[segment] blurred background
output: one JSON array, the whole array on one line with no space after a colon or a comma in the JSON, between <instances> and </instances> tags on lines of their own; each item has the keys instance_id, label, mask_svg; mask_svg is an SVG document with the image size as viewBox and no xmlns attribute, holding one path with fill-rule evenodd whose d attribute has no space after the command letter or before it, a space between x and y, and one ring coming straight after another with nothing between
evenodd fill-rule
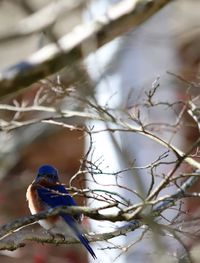
<instances>
[{"instance_id":1,"label":"blurred background","mask_svg":"<svg viewBox=\"0 0 200 263\"><path fill-rule=\"evenodd\" d=\"M42 105L73 110L83 110L88 107L87 100L93 97L101 105L108 103L111 108L130 108L139 101L143 101L145 95L144 91L150 88L155 80L159 78L161 88L158 95L157 100L162 101L185 101L190 97L199 96L199 73L200 51L199 47L200 33L200 19L199 15L200 5L199 0L177 0L170 4L144 23L104 46L93 55L86 57L83 62L66 68L45 80L35 83L21 92L1 98L1 104L9 104L17 106L31 106L36 102ZM35 112L18 113L0 109L1 126L0 139L0 221L2 225L16 218L30 214L25 197L27 187L35 177L38 167L43 164L51 164L58 168L62 182L67 184L70 178L78 171L81 159L87 151L89 144L83 132L43 123L35 123L6 131L3 129L8 122L13 125L17 122L25 122L31 119L47 118L53 116L48 113ZM117 4L117 0L103 1L105 0L82 1L70 12L64 12L56 17L55 23L43 32L31 34L27 37L12 39L4 41L3 36L12 31L23 20L53 3L58 6L60 1L40 0L0 0L0 72L25 59L48 43L55 41L72 30L75 26L92 20L106 12L111 5ZM15 262L29 262L40 263L67 262L72 263L89 261L85 251L78 245L64 246L57 246L30 242L24 247L12 252L0 251L0 262L4 263ZM165 150L137 135L121 134L116 140L123 151L140 166L149 163ZM105 158L104 168L108 162L110 170L126 167L125 163L116 151L108 135L94 135L95 149L92 158L97 159L101 156ZM110 249L101 249L107 245L94 244L95 251L100 262L128 262L146 262L150 252L143 254L144 244L129 250L127 254L117 258L118 251ZM174 137L172 142L185 152L200 134L191 117L186 112L183 117L186 124ZM163 109L157 109L150 113L145 111L144 115L149 121L162 120L173 124L177 116ZM186 210L198 214L199 204L199 199L190 200L185 205ZM67 124L84 124L82 120L73 117L67 119ZM86 227L98 231L97 223L84 221ZM74 181L77 187L85 187L85 178ZM99 125L96 121L87 121L86 125L103 128L104 124ZM133 180L126 179L122 180L125 185L136 187ZM76 201L81 205L86 204L86 200L77 196ZM171 134L163 132L163 137L169 139ZM58 75L65 90L60 89ZM141 177L144 184L148 181L143 174ZM200 185L196 183L194 191L199 191ZM190 167L185 166L183 171L191 171ZM187 247L195 246L191 240ZM166 72L174 72L175 76ZM87 183L88 188L93 184ZM124 245L127 240L121 241ZM154 263L155 258L151 257Z\"/></svg>"}]
</instances>

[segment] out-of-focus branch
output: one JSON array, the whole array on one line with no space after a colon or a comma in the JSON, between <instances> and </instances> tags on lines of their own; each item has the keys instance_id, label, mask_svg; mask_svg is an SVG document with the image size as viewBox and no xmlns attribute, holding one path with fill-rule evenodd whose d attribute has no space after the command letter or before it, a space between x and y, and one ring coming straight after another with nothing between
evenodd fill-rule
<instances>
[{"instance_id":1,"label":"out-of-focus branch","mask_svg":"<svg viewBox=\"0 0 200 263\"><path fill-rule=\"evenodd\" d=\"M107 43L131 29L132 29L145 21L163 7L173 0L159 0L155 1L151 0L123 0L118 4L110 8L106 14L89 23L83 24L77 27L70 33L61 38L56 44L49 44L31 56L26 60L14 65L0 73L0 97L13 93L31 84L56 72L65 67L77 62L81 59L83 59L82 46L87 46L87 51L84 49L84 55L87 55ZM94 47L93 42L95 36L97 46Z\"/></svg>"},{"instance_id":2,"label":"out-of-focus branch","mask_svg":"<svg viewBox=\"0 0 200 263\"><path fill-rule=\"evenodd\" d=\"M69 1L64 0L60 0L52 3L48 5L31 15L21 21L11 29L6 29L6 31L5 32L0 34L0 44L9 41L11 41L27 37L34 34L39 33L51 27L55 24L58 19L59 19L68 12L70 12L75 9L80 7L86 2L83 0L67 0Z\"/></svg>"}]
</instances>

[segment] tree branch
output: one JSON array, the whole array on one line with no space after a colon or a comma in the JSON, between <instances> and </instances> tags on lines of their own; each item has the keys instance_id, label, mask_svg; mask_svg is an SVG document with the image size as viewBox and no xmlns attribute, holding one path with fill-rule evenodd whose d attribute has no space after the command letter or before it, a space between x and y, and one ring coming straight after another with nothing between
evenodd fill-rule
<instances>
[{"instance_id":1,"label":"tree branch","mask_svg":"<svg viewBox=\"0 0 200 263\"><path fill-rule=\"evenodd\" d=\"M0 228L0 250L13 250L25 245L23 242L29 240L43 243L62 244L77 243L76 239L70 238L65 240L61 239L53 239L49 236L39 236L37 232L34 236L34 234L27 233L20 239L18 243L6 241L6 236L13 234L13 232L17 230L22 232L22 228L31 224L39 220L62 213L66 213L74 215L80 212L94 219L99 220L108 220L114 222L127 220L126 217L127 212L123 212L123 210L116 214L108 214L104 215L99 213L99 211L109 208L112 206L116 206L117 203L95 209L91 209L87 207L59 207L51 209L47 211L41 212L37 214L26 217L20 218L12 222L5 225ZM189 196L186 191L189 188L197 181L200 174L200 170L197 170L192 177L188 178L182 185L174 194L166 196L157 200L154 205L154 209L149 213L152 218L156 218L160 216L161 213L170 207L176 205L176 201ZM88 236L88 240L91 242L106 240L122 235L124 235L135 230L146 224L145 220L149 215L144 213L141 217L135 218L123 226L119 227L115 230L111 232L104 233L98 234L93 234ZM145 203L140 205L146 209L147 204ZM199 197L198 195L195 196Z\"/></svg>"},{"instance_id":2,"label":"tree branch","mask_svg":"<svg viewBox=\"0 0 200 263\"><path fill-rule=\"evenodd\" d=\"M123 0L118 4L110 8L106 14L89 23L83 24L77 27L70 33L64 36L55 44L50 44L41 49L31 56L26 60L14 65L0 73L0 97L7 95L20 90L25 87L60 70L77 62L83 58L82 50L82 46L90 46L84 56L89 54L110 41L145 21L154 14L173 0ZM93 49L92 41L95 36L97 46Z\"/></svg>"},{"instance_id":3,"label":"tree branch","mask_svg":"<svg viewBox=\"0 0 200 263\"><path fill-rule=\"evenodd\" d=\"M71 12L73 9L73 11L78 8L86 2L83 0L67 0L69 1L63 0L59 0L59 1L51 3L33 14L29 16L21 21L16 25L12 28L7 30L7 27L5 32L1 33L0 38L0 44L9 41L11 41L27 37L34 34L39 33L46 30L47 29L52 27L56 22L59 19L63 16L66 15L66 12Z\"/></svg>"},{"instance_id":4,"label":"tree branch","mask_svg":"<svg viewBox=\"0 0 200 263\"><path fill-rule=\"evenodd\" d=\"M4 104L0 104L0 110L6 110L19 112L23 112L40 111L47 112L57 115L52 117L32 120L23 122L19 122L15 121L14 123L10 122L6 124L5 121L1 128L0 124L0 129L7 131L27 125L38 123L47 123L64 127L69 128L69 125L62 122L56 122L52 121L57 118L65 117L63 118L79 117L85 119L89 119L101 121L114 123L120 127L118 128L101 130L91 131L91 133L104 132L108 132L106 131L113 132L119 131L128 132L134 132L142 135L156 142L170 150L176 155L178 159L182 157L184 162L186 162L196 169L200 169L200 163L193 158L190 157L173 145L172 144L157 136L153 133L144 128L143 126L139 127L129 122L121 120L122 119L112 118L107 115L105 110L105 114L97 114L94 112L86 112L69 110L65 110L57 109L52 107L40 106L39 105L27 107L20 107ZM198 147L200 143L200 137L195 144L195 145L191 147Z\"/></svg>"}]
</instances>

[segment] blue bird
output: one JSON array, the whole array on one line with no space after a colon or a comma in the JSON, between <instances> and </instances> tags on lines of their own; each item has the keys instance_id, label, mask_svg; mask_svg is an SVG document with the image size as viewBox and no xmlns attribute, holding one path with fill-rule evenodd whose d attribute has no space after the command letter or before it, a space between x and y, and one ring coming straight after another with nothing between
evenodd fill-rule
<instances>
[{"instance_id":1,"label":"blue bird","mask_svg":"<svg viewBox=\"0 0 200 263\"><path fill-rule=\"evenodd\" d=\"M74 199L70 196L68 192L65 188L60 182L58 176L58 171L53 167L49 165L44 165L39 168L38 173L36 178L28 188L26 195L28 202L29 208L32 214L35 214L42 211L60 206L75 206L77 205ZM43 220L39 220L39 224L48 231L53 234L62 234L74 237L82 243L94 259L96 259L96 256L87 239L84 234L80 224L81 214L74 216L62 213L56 216L53 216Z\"/></svg>"}]
</instances>

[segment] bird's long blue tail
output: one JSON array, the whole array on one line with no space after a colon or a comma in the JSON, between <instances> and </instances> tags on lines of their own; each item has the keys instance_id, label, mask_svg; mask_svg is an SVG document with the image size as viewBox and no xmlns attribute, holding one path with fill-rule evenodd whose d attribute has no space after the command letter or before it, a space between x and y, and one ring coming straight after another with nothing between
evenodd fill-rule
<instances>
[{"instance_id":1,"label":"bird's long blue tail","mask_svg":"<svg viewBox=\"0 0 200 263\"><path fill-rule=\"evenodd\" d=\"M89 242L86 237L82 234L78 234L78 236L77 236L82 244L83 244L88 251L95 260L97 258L96 255L93 250L89 244Z\"/></svg>"},{"instance_id":2,"label":"bird's long blue tail","mask_svg":"<svg viewBox=\"0 0 200 263\"><path fill-rule=\"evenodd\" d=\"M62 216L66 222L71 228L74 232L74 233L79 240L85 247L94 259L98 258L96 256L96 255L93 250L89 244L89 243L88 239L84 236L84 234L80 232L79 228L76 221L70 216L68 215L62 215Z\"/></svg>"}]
</instances>

